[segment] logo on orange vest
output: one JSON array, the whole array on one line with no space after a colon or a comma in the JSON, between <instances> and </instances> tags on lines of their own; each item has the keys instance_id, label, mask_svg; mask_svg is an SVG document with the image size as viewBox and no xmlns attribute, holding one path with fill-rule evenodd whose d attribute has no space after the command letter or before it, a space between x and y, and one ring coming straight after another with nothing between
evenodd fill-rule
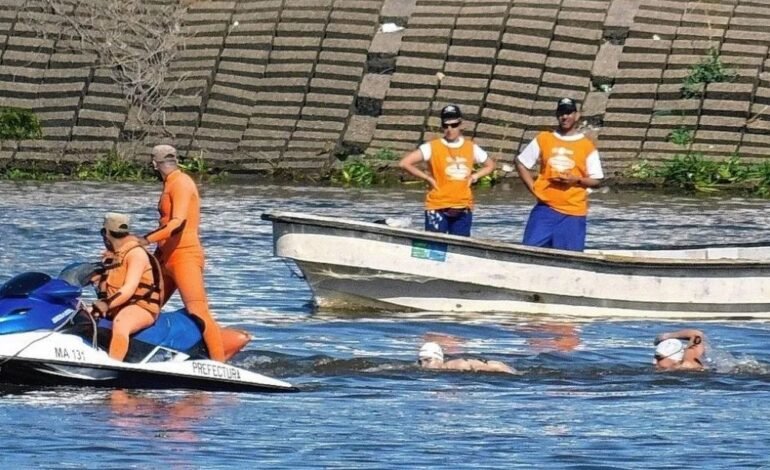
<instances>
[{"instance_id":1,"label":"logo on orange vest","mask_svg":"<svg viewBox=\"0 0 770 470\"><path fill-rule=\"evenodd\" d=\"M460 157L451 157L451 156L447 158L447 165L445 169L445 173L450 180L454 180L461 181L467 179L471 172L470 168L468 167L464 158Z\"/></svg>"},{"instance_id":2,"label":"logo on orange vest","mask_svg":"<svg viewBox=\"0 0 770 470\"><path fill-rule=\"evenodd\" d=\"M575 167L575 161L571 158L574 153L571 149L563 147L554 147L552 151L552 155L548 160L548 165L556 172L560 174L568 172Z\"/></svg>"}]
</instances>

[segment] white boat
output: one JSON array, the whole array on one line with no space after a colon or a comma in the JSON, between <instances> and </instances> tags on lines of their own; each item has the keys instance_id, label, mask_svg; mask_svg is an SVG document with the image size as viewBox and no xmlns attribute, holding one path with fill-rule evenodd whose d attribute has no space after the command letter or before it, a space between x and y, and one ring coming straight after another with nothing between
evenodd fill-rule
<instances>
[{"instance_id":1,"label":"white boat","mask_svg":"<svg viewBox=\"0 0 770 470\"><path fill-rule=\"evenodd\" d=\"M729 319L770 318L770 246L723 246L652 250L595 250L581 253L433 233L373 223L285 212L264 213L261 218L273 222L274 254L293 260L306 277L318 309L461 312L503 312L584 317L603 317Z\"/></svg>"}]
</instances>

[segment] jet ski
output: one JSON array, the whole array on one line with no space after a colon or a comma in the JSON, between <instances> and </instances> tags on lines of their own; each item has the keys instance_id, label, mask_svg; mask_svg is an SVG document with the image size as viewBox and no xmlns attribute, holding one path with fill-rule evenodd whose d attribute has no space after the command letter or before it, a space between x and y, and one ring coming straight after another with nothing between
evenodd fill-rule
<instances>
[{"instance_id":1,"label":"jet ski","mask_svg":"<svg viewBox=\"0 0 770 470\"><path fill-rule=\"evenodd\" d=\"M122 388L143 388L162 389L177 388L222 391L286 392L298 391L292 384L228 364L210 360L197 325L184 309L171 312L162 312L154 325L132 336L125 361L114 360L107 355L113 322L105 319L95 320L85 310L81 298L84 288L101 265L97 263L77 263L67 267L55 278L40 272L27 272L15 276L0 287L0 383L39 385L80 385Z\"/></svg>"}]
</instances>

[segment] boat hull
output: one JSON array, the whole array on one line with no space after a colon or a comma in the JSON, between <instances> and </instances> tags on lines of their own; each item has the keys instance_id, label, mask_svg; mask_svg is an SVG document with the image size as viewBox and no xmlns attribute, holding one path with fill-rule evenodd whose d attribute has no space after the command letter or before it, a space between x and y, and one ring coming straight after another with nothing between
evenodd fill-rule
<instances>
[{"instance_id":1,"label":"boat hull","mask_svg":"<svg viewBox=\"0 0 770 470\"><path fill-rule=\"evenodd\" d=\"M382 225L297 214L279 213L262 216L273 223L275 255L293 259L301 270L313 291L315 303L321 309L344 310L406 310L452 312L503 312L584 317L601 317L731 319L770 318L770 247L693 248L666 250L613 250L591 253L580 253L531 247L389 227Z\"/></svg>"}]
</instances>

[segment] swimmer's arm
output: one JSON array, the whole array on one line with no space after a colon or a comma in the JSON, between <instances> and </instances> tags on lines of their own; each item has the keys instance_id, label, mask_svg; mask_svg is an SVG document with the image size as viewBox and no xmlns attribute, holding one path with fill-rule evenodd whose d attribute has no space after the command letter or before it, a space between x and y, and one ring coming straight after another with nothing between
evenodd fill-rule
<instances>
[{"instance_id":1,"label":"swimmer's arm","mask_svg":"<svg viewBox=\"0 0 770 470\"><path fill-rule=\"evenodd\" d=\"M705 335L702 331L695 329L684 329L676 331L665 333L658 335L655 340L656 345L662 341L673 338L681 340L688 341L690 347L702 343Z\"/></svg>"},{"instance_id":2,"label":"swimmer's arm","mask_svg":"<svg viewBox=\"0 0 770 470\"><path fill-rule=\"evenodd\" d=\"M169 193L169 197L171 200L172 212L169 222L143 237L150 243L156 243L167 239L174 235L183 229L185 224L190 202L192 195L189 189L180 184L172 187Z\"/></svg>"},{"instance_id":3,"label":"swimmer's arm","mask_svg":"<svg viewBox=\"0 0 770 470\"><path fill-rule=\"evenodd\" d=\"M487 366L489 371L494 372L506 373L511 374L516 374L517 372L512 368L506 364L500 361L496 361L492 360L487 362Z\"/></svg>"},{"instance_id":4,"label":"swimmer's arm","mask_svg":"<svg viewBox=\"0 0 770 470\"><path fill-rule=\"evenodd\" d=\"M471 371L475 370L473 366L469 360L463 359L452 359L454 360L445 361L443 364L443 368L446 369L461 371Z\"/></svg>"}]
</instances>

